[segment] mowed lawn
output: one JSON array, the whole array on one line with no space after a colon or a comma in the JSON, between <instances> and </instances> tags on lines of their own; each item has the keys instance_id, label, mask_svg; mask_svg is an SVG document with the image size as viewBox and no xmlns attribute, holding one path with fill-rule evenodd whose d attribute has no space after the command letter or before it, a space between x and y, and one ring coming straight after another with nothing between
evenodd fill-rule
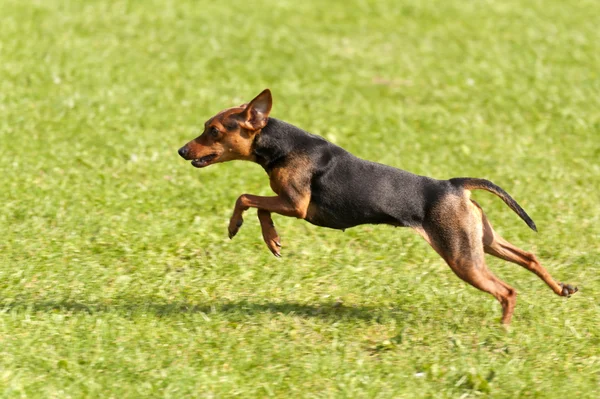
<instances>
[{"instance_id":1,"label":"mowed lawn","mask_svg":"<svg viewBox=\"0 0 600 399\"><path fill-rule=\"evenodd\" d=\"M0 13L0 396L10 398L274 397L431 398L479 397L596 398L600 387L600 5L595 1L315 1L43 1L1 0ZM535 252L556 280L577 284L581 291L569 299L556 297L539 278L518 266L488 257L491 269L520 292L511 329L500 326L500 304L456 278L436 253L413 231L385 226L361 226L343 232L318 228L300 220L273 216L283 242L282 259L274 258L263 243L255 210L250 210L238 235L230 242L226 227L237 196L243 193L270 195L267 176L258 165L236 161L199 170L180 159L176 149L201 133L204 121L221 109L246 102L268 86L274 93L273 115L329 139L361 157L442 179L460 176L486 177L507 190L535 220L540 233L534 234L499 198L484 192L473 193L500 234L518 246Z\"/></svg>"}]
</instances>

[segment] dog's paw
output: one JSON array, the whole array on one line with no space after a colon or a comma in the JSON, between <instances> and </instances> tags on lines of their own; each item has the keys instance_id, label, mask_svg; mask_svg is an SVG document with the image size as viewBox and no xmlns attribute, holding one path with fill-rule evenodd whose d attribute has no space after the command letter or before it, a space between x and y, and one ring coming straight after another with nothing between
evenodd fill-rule
<instances>
[{"instance_id":1,"label":"dog's paw","mask_svg":"<svg viewBox=\"0 0 600 399\"><path fill-rule=\"evenodd\" d=\"M236 235L243 223L243 217L237 218L232 217L229 224L228 228L229 238L231 239Z\"/></svg>"},{"instance_id":2,"label":"dog's paw","mask_svg":"<svg viewBox=\"0 0 600 399\"><path fill-rule=\"evenodd\" d=\"M559 284L561 288L561 296L570 297L570 296L578 291L578 288L575 286L568 284L559 283Z\"/></svg>"},{"instance_id":3,"label":"dog's paw","mask_svg":"<svg viewBox=\"0 0 600 399\"><path fill-rule=\"evenodd\" d=\"M262 229L262 236L264 241L269 249L273 254L273 255L277 257L281 257L280 250L281 247L280 238L278 235L273 223L270 220L270 223L264 223L261 225Z\"/></svg>"},{"instance_id":4,"label":"dog's paw","mask_svg":"<svg viewBox=\"0 0 600 399\"><path fill-rule=\"evenodd\" d=\"M280 239L275 230L274 229L267 233L263 232L263 238L266 244L269 249L273 254L276 257L281 257L280 249L281 247Z\"/></svg>"}]
</instances>

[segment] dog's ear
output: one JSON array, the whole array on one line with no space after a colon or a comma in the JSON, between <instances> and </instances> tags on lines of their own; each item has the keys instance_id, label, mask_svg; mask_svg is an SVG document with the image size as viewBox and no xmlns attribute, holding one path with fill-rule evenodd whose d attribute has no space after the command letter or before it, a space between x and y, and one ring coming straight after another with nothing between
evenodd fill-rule
<instances>
[{"instance_id":1,"label":"dog's ear","mask_svg":"<svg viewBox=\"0 0 600 399\"><path fill-rule=\"evenodd\" d=\"M244 121L241 125L246 129L254 131L260 130L266 126L272 106L272 96L269 89L265 89L247 105L242 113L242 117Z\"/></svg>"}]
</instances>

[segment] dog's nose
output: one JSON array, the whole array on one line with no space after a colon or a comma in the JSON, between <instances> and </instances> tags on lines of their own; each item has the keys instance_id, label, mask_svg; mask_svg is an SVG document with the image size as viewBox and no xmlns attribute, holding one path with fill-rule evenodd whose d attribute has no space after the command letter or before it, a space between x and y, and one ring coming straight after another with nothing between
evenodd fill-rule
<instances>
[{"instance_id":1,"label":"dog's nose","mask_svg":"<svg viewBox=\"0 0 600 399\"><path fill-rule=\"evenodd\" d=\"M187 147L185 146L183 147L181 147L178 151L179 155L183 158L186 159L187 153Z\"/></svg>"}]
</instances>

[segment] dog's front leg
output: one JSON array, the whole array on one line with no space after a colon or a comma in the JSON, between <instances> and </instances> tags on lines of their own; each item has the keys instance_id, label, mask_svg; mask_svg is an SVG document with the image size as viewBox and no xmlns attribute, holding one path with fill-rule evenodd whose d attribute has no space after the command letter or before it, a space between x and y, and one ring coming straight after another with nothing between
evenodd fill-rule
<instances>
[{"instance_id":1,"label":"dog's front leg","mask_svg":"<svg viewBox=\"0 0 600 399\"><path fill-rule=\"evenodd\" d=\"M234 211L229 224L229 237L232 238L236 235L243 223L243 212L251 207L259 209L258 215L263 233L263 237L269 248L276 256L280 256L278 248L279 240L276 232L274 228L270 213L274 212L282 215L304 219L308 206L309 198L300 197L288 198L280 196L267 197L244 194L237 199L235 206Z\"/></svg>"},{"instance_id":2,"label":"dog's front leg","mask_svg":"<svg viewBox=\"0 0 600 399\"><path fill-rule=\"evenodd\" d=\"M270 250L276 257L281 257L280 250L281 245L280 240L271 217L271 213L263 209L258 209L257 214L260 222L263 239Z\"/></svg>"}]
</instances>

